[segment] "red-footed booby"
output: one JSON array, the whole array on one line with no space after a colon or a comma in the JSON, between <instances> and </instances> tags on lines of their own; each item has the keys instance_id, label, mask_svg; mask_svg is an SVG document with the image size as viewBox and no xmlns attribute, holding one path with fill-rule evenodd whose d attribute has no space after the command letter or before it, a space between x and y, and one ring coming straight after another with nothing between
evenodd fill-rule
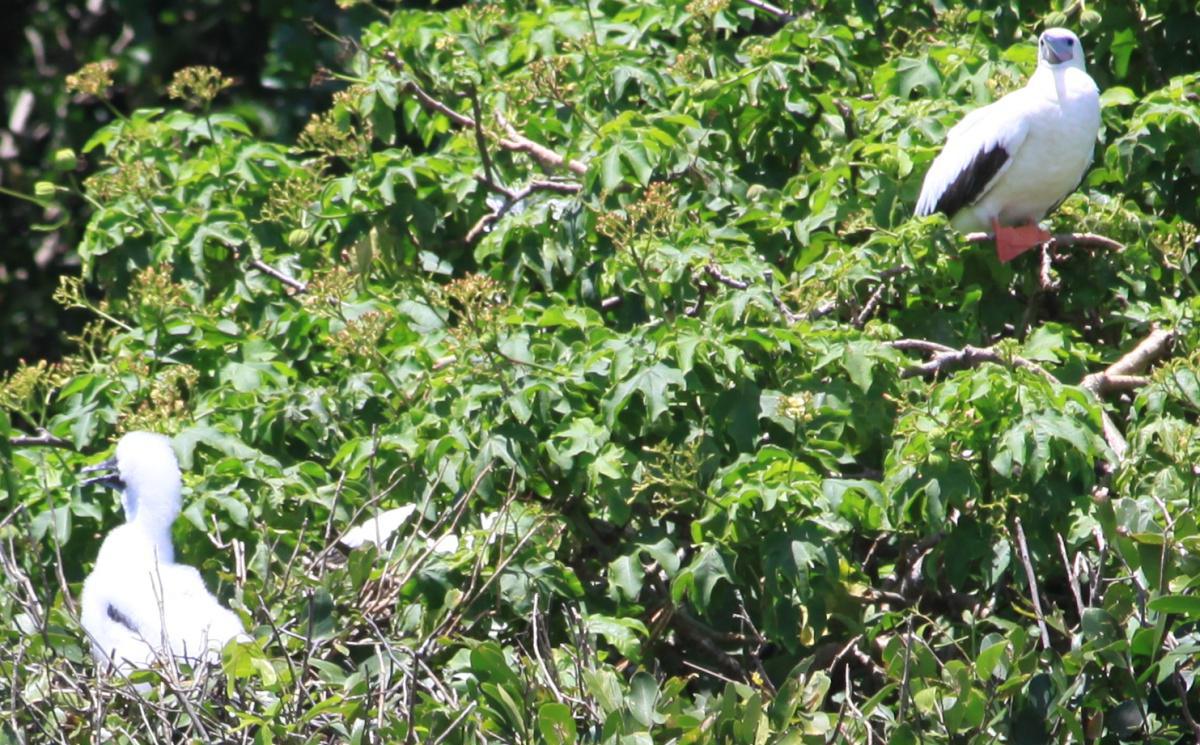
<instances>
[{"instance_id":1,"label":"red-footed booby","mask_svg":"<svg viewBox=\"0 0 1200 745\"><path fill-rule=\"evenodd\" d=\"M1040 35L1037 69L1023 88L1009 93L996 102L973 111L949 131L944 148L926 173L915 214L920 217L940 211L950 216L953 227L964 232L991 230L995 237L998 257L1005 263L1052 237L1036 223L1075 189L1090 164L1100 125L1099 89L1086 72L1081 43L1075 34L1063 28L1050 28Z\"/></svg>"},{"instance_id":2,"label":"red-footed booby","mask_svg":"<svg viewBox=\"0 0 1200 745\"><path fill-rule=\"evenodd\" d=\"M113 529L102 543L93 571L85 580L81 600L81 622L92 641L93 653L98 665L123 672L146 667L169 655L183 662L215 661L226 642L235 637L246 638L241 620L210 594L195 567L175 563L170 529L181 508L181 477L176 457L166 436L145 432L131 432L120 438L114 458L84 470L110 469L114 473L89 479L86 483L100 483L120 489L126 523Z\"/></svg>"}]
</instances>

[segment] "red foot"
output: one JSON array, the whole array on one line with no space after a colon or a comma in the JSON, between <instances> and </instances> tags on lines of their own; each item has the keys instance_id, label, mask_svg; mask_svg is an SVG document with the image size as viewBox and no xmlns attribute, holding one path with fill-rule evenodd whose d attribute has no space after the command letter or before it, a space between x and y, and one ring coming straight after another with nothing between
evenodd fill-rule
<instances>
[{"instance_id":1,"label":"red foot","mask_svg":"<svg viewBox=\"0 0 1200 745\"><path fill-rule=\"evenodd\" d=\"M1035 224L1013 227L1002 227L993 221L993 228L998 258L1003 263L1007 263L1023 253L1046 242L1051 239L1052 235Z\"/></svg>"}]
</instances>

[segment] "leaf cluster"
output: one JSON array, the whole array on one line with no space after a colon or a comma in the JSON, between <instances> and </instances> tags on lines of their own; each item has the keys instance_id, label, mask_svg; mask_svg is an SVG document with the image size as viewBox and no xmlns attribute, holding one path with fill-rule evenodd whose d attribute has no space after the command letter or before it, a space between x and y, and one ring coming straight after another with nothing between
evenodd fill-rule
<instances>
[{"instance_id":1,"label":"leaf cluster","mask_svg":"<svg viewBox=\"0 0 1200 745\"><path fill-rule=\"evenodd\" d=\"M1104 95L1105 137L1086 183L1050 218L1058 229L1100 232L1125 245L1112 253L1077 247L1000 266L988 246L966 243L939 218L909 219L921 176L962 112L1021 83L1033 67L1032 25L1015 2L938 12L901 3L826 2L786 22L749 2L563 3L546 0L383 13L349 45L342 90L291 144L261 140L244 118L220 105L133 110L102 127L80 149L96 162L82 192L95 206L76 250L101 299L66 280L58 298L95 319L60 366L27 365L0 383L7 512L2 530L0 702L12 702L12 729L112 738L489 742L1174 741L1193 732L1197 525L1193 515L1200 382L1195 373L1196 107L1188 44L1168 60L1146 44L1183 13L1164 3L1131 22L1126 7L1036 7L1082 27ZM228 645L220 670L151 670L134 675L150 692L91 675L73 601L103 535L120 520L116 505L79 486L76 469L118 434L140 428L173 434L185 474L185 512L174 533L180 552L243 618L255 641ZM390 540L341 551L337 539L364 518L399 508L400 527ZM1156 340L1147 354L1122 357L1144 339ZM45 431L41 448L19 434Z\"/></svg>"}]
</instances>

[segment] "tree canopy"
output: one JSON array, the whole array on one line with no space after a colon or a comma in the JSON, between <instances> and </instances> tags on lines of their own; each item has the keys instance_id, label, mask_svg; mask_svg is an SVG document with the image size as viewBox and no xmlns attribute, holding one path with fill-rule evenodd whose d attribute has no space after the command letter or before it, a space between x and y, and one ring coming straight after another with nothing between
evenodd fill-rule
<instances>
[{"instance_id":1,"label":"tree canopy","mask_svg":"<svg viewBox=\"0 0 1200 745\"><path fill-rule=\"evenodd\" d=\"M512 2L424 10L358 5L371 18L351 33L314 24L343 54L317 81L338 90L292 139L225 103L244 83L211 66L184 67L144 106L109 98L122 64L98 57L62 83L80 101L111 107L113 118L45 167L33 199L87 204L55 301L88 317L61 359L20 362L0 383L0 462L9 505L0 524L0 700L7 738L395 742L1174 742L1200 737L1194 658L1200 647L1200 528L1193 513L1200 449L1195 267L1200 208L1199 40L1186 4L986 1L970 7L842 0L779 7L759 0ZM255 641L227 645L219 670L148 670L132 676L147 692L94 672L75 603L103 535L122 520L118 501L81 484L78 471L132 429L171 434L185 473L185 511L174 532L179 553L242 618ZM1036 32L1054 24L1079 31L1103 99L1103 129L1091 171L1048 222L1064 238L1002 266L991 247L952 232L944 217L911 218L921 178L950 127L968 111L1024 83L1036 63ZM388 546L337 550L337 537L380 509L415 507Z\"/></svg>"}]
</instances>

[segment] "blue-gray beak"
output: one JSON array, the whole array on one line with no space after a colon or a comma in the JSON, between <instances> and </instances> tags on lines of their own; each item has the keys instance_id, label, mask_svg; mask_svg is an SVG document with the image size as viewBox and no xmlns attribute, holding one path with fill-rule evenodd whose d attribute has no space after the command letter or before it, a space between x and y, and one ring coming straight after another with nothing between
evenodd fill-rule
<instances>
[{"instance_id":1,"label":"blue-gray beak","mask_svg":"<svg viewBox=\"0 0 1200 745\"><path fill-rule=\"evenodd\" d=\"M1042 39L1041 57L1052 65L1060 64L1074 58L1076 51L1074 39L1067 37L1058 37L1046 35Z\"/></svg>"},{"instance_id":2,"label":"blue-gray beak","mask_svg":"<svg viewBox=\"0 0 1200 745\"><path fill-rule=\"evenodd\" d=\"M97 464L81 469L80 473L106 472L85 479L80 482L81 486L93 484L99 484L114 489L123 490L125 485L116 471L117 467L117 461L115 456Z\"/></svg>"}]
</instances>

